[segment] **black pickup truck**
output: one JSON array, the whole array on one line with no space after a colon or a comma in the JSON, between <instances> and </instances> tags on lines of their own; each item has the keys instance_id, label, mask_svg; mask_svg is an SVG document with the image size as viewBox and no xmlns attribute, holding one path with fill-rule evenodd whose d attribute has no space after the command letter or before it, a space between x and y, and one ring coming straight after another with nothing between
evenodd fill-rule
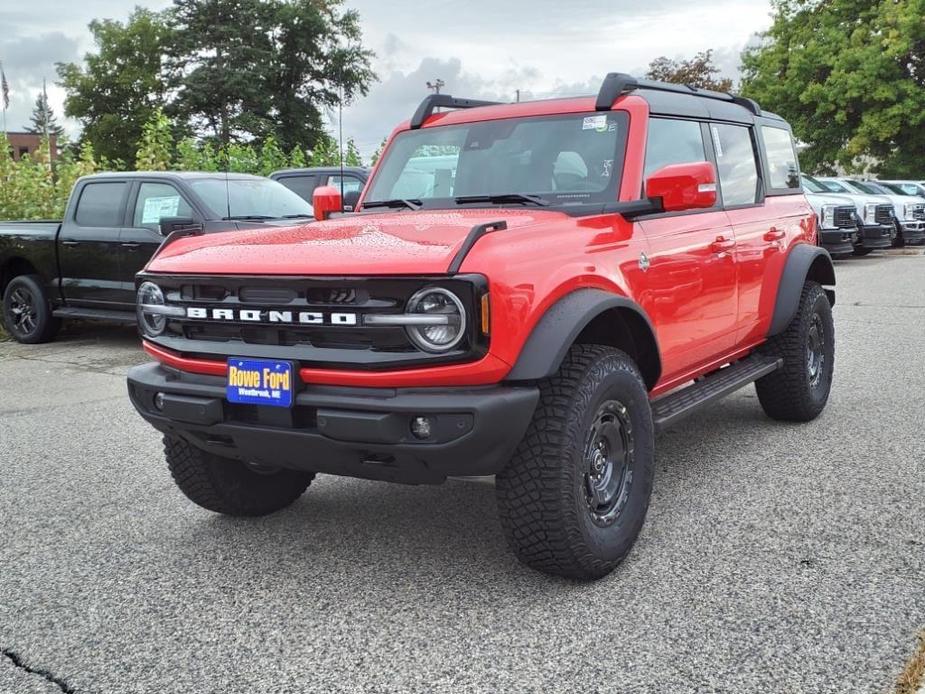
<instances>
[{"instance_id":1,"label":"black pickup truck","mask_svg":"<svg viewBox=\"0 0 925 694\"><path fill-rule=\"evenodd\" d=\"M262 177L239 174L176 172L101 173L79 179L73 188L63 221L0 222L0 294L3 298L2 317L5 326L14 339L28 344L52 340L62 319L75 318L135 322L135 274L143 268L171 230L195 227L207 232L300 224L314 219L311 205L279 183Z\"/></svg>"},{"instance_id":2,"label":"black pickup truck","mask_svg":"<svg viewBox=\"0 0 925 694\"><path fill-rule=\"evenodd\" d=\"M316 167L287 169L276 171L270 174L270 178L279 182L310 203L314 189L323 186L330 186L338 189L341 193L344 212L352 212L366 183L370 176L371 170L364 167L347 167Z\"/></svg>"}]
</instances>

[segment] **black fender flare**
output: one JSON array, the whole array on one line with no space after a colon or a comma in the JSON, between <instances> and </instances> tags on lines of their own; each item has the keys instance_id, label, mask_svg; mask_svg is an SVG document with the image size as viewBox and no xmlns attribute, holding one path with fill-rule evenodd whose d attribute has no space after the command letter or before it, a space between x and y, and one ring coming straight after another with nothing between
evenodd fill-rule
<instances>
[{"instance_id":1,"label":"black fender flare","mask_svg":"<svg viewBox=\"0 0 925 694\"><path fill-rule=\"evenodd\" d=\"M525 343L512 369L505 380L510 381L532 381L550 377L557 372L568 351L582 332L592 321L606 313L617 311L630 333L629 337L640 353L645 355L644 363L638 364L649 389L653 387L661 375L661 364L656 335L652 322L641 307L629 298L597 289L586 288L576 290L562 297L548 309L533 329Z\"/></svg>"},{"instance_id":2,"label":"black fender flare","mask_svg":"<svg viewBox=\"0 0 925 694\"><path fill-rule=\"evenodd\" d=\"M788 256L779 284L768 337L772 337L783 332L791 322L798 309L803 287L808 278L825 286L834 286L836 282L834 266L828 251L821 247L802 243L793 247ZM835 303L834 291L827 289L826 293L831 305Z\"/></svg>"}]
</instances>

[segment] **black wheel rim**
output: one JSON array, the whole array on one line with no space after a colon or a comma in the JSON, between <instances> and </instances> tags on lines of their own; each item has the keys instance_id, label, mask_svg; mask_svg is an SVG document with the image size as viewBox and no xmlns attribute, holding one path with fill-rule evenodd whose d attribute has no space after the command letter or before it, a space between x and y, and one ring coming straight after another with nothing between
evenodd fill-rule
<instances>
[{"instance_id":1,"label":"black wheel rim","mask_svg":"<svg viewBox=\"0 0 925 694\"><path fill-rule=\"evenodd\" d=\"M22 336L27 336L35 331L38 321L38 314L35 299L31 291L24 287L15 287L11 293L9 306L12 330Z\"/></svg>"},{"instance_id":2,"label":"black wheel rim","mask_svg":"<svg viewBox=\"0 0 925 694\"><path fill-rule=\"evenodd\" d=\"M583 454L585 497L591 519L596 525L607 527L616 522L625 507L632 483L634 452L633 432L628 410L623 404L615 400L608 400L600 405L592 421L586 441Z\"/></svg>"},{"instance_id":3,"label":"black wheel rim","mask_svg":"<svg viewBox=\"0 0 925 694\"><path fill-rule=\"evenodd\" d=\"M814 314L808 333L806 351L807 366L810 385L814 389L821 383L825 366L825 335L821 317L818 313Z\"/></svg>"}]
</instances>

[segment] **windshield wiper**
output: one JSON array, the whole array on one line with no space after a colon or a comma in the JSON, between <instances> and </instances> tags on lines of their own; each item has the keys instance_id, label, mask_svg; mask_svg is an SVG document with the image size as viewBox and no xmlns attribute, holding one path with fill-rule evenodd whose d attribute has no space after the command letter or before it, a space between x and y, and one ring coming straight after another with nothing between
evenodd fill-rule
<instances>
[{"instance_id":1,"label":"windshield wiper","mask_svg":"<svg viewBox=\"0 0 925 694\"><path fill-rule=\"evenodd\" d=\"M256 221L263 220L271 220L277 218L272 216L266 215L232 215L228 216L222 217L222 220L232 221L235 220L252 220Z\"/></svg>"},{"instance_id":2,"label":"windshield wiper","mask_svg":"<svg viewBox=\"0 0 925 694\"><path fill-rule=\"evenodd\" d=\"M281 217L283 219L288 219L309 218L313 218L315 215L304 213L298 213L296 214L288 214Z\"/></svg>"},{"instance_id":3,"label":"windshield wiper","mask_svg":"<svg viewBox=\"0 0 925 694\"><path fill-rule=\"evenodd\" d=\"M549 206L551 202L537 195L518 193L505 193L503 194L461 196L455 198L455 203L460 204L487 202L495 204L514 203L527 203L540 206Z\"/></svg>"},{"instance_id":4,"label":"windshield wiper","mask_svg":"<svg viewBox=\"0 0 925 694\"><path fill-rule=\"evenodd\" d=\"M382 200L363 203L363 208L387 207L390 208L405 207L412 210L417 210L421 208L421 199L392 199L390 200Z\"/></svg>"}]
</instances>

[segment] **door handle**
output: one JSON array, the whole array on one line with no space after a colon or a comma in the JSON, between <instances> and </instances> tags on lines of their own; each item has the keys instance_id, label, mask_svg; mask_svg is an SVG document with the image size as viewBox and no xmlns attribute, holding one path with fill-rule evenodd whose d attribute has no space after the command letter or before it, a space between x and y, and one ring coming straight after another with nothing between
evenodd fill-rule
<instances>
[{"instance_id":1,"label":"door handle","mask_svg":"<svg viewBox=\"0 0 925 694\"><path fill-rule=\"evenodd\" d=\"M765 241L775 241L783 239L786 235L784 231L772 227L763 237Z\"/></svg>"},{"instance_id":2,"label":"door handle","mask_svg":"<svg viewBox=\"0 0 925 694\"><path fill-rule=\"evenodd\" d=\"M74 246L79 245L80 242L75 240L63 240L59 242L63 245L70 246Z\"/></svg>"},{"instance_id":3,"label":"door handle","mask_svg":"<svg viewBox=\"0 0 925 694\"><path fill-rule=\"evenodd\" d=\"M711 251L715 253L723 253L733 249L735 245L735 241L731 239L728 239L722 236L718 236L710 247Z\"/></svg>"},{"instance_id":4,"label":"door handle","mask_svg":"<svg viewBox=\"0 0 925 694\"><path fill-rule=\"evenodd\" d=\"M138 242L123 242L122 241L121 246L128 249L136 249L140 247L142 245Z\"/></svg>"}]
</instances>

